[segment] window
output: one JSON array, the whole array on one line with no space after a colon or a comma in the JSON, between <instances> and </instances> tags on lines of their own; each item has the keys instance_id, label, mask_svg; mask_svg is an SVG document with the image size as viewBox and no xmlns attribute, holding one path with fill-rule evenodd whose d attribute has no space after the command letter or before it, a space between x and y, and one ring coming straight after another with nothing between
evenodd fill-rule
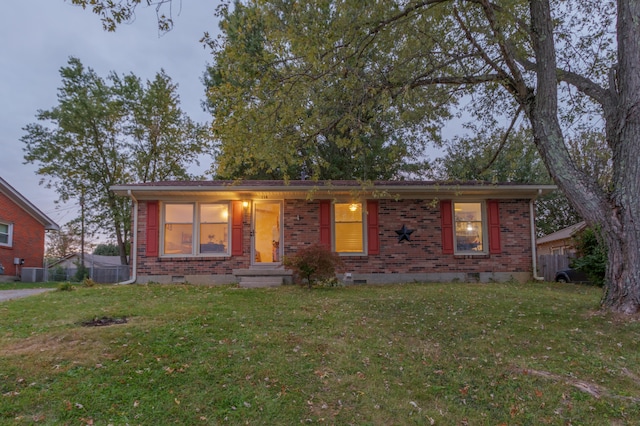
<instances>
[{"instance_id":1,"label":"window","mask_svg":"<svg viewBox=\"0 0 640 426\"><path fill-rule=\"evenodd\" d=\"M229 205L225 203L177 204L169 203L164 205L163 218L163 255L196 255L201 254L205 255L228 254L229 221L228 217Z\"/></svg>"},{"instance_id":2,"label":"window","mask_svg":"<svg viewBox=\"0 0 640 426\"><path fill-rule=\"evenodd\" d=\"M6 246L11 247L12 245L12 237L13 225L11 224L5 223L1 223L0 221L0 246Z\"/></svg>"},{"instance_id":3,"label":"window","mask_svg":"<svg viewBox=\"0 0 640 426\"><path fill-rule=\"evenodd\" d=\"M363 210L361 203L337 203L334 205L335 247L335 251L339 253L364 253Z\"/></svg>"},{"instance_id":4,"label":"window","mask_svg":"<svg viewBox=\"0 0 640 426\"><path fill-rule=\"evenodd\" d=\"M479 202L472 202L460 203L456 202L454 205L455 252L460 253L481 253L485 251L485 235L483 225L483 204Z\"/></svg>"},{"instance_id":5,"label":"window","mask_svg":"<svg viewBox=\"0 0 640 426\"><path fill-rule=\"evenodd\" d=\"M200 253L227 253L229 231L228 220L229 215L228 210L228 205L224 204L200 204Z\"/></svg>"}]
</instances>

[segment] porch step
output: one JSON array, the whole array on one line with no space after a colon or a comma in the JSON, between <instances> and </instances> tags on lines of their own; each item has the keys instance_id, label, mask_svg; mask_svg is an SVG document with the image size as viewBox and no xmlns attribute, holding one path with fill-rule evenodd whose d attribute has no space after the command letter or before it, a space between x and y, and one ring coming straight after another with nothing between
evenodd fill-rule
<instances>
[{"instance_id":1,"label":"porch step","mask_svg":"<svg viewBox=\"0 0 640 426\"><path fill-rule=\"evenodd\" d=\"M282 269L239 269L232 272L238 280L240 287L245 288L276 287L281 285L284 283L290 283L292 279L292 272Z\"/></svg>"}]
</instances>

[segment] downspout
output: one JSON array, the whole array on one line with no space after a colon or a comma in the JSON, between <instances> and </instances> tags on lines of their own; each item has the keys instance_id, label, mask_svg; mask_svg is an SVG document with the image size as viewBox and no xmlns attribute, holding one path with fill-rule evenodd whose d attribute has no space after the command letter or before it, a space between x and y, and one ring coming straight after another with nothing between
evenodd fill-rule
<instances>
[{"instance_id":1,"label":"downspout","mask_svg":"<svg viewBox=\"0 0 640 426\"><path fill-rule=\"evenodd\" d=\"M132 284L136 282L137 276L137 252L138 218L138 201L133 195L131 190L128 190L128 195L133 201L134 224L133 229L133 239L129 257L132 259L132 268L131 279L117 283L119 285L123 285Z\"/></svg>"},{"instance_id":2,"label":"downspout","mask_svg":"<svg viewBox=\"0 0 640 426\"><path fill-rule=\"evenodd\" d=\"M530 199L530 223L531 235L532 255L533 279L537 281L544 281L544 277L537 276L537 248L535 231L534 204L534 199ZM541 194L541 190L538 190L538 194Z\"/></svg>"}]
</instances>

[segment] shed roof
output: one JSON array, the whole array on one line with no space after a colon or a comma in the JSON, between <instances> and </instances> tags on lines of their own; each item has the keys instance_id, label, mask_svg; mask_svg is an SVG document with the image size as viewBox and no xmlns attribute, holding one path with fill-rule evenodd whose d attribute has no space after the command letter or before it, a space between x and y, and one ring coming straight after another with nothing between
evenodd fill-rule
<instances>
[{"instance_id":1,"label":"shed roof","mask_svg":"<svg viewBox=\"0 0 640 426\"><path fill-rule=\"evenodd\" d=\"M583 221L565 228L537 239L537 243L538 245L556 241L562 240L573 237L576 233L580 231L586 227L586 222Z\"/></svg>"}]
</instances>

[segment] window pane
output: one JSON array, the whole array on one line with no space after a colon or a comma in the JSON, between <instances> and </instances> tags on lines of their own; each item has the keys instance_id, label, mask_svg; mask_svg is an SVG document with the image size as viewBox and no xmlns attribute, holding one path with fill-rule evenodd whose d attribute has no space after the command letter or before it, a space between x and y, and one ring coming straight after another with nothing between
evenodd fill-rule
<instances>
[{"instance_id":1,"label":"window pane","mask_svg":"<svg viewBox=\"0 0 640 426\"><path fill-rule=\"evenodd\" d=\"M0 244L5 244L6 246L9 242L9 225L7 224L0 224Z\"/></svg>"},{"instance_id":2,"label":"window pane","mask_svg":"<svg viewBox=\"0 0 640 426\"><path fill-rule=\"evenodd\" d=\"M360 253L364 252L363 233L363 224L362 203L336 203L334 207L335 233L335 252Z\"/></svg>"},{"instance_id":3,"label":"window pane","mask_svg":"<svg viewBox=\"0 0 640 426\"><path fill-rule=\"evenodd\" d=\"M204 204L200 206L200 219L201 223L226 223L228 220L228 205L224 204Z\"/></svg>"},{"instance_id":4,"label":"window pane","mask_svg":"<svg viewBox=\"0 0 640 426\"><path fill-rule=\"evenodd\" d=\"M336 243L336 252L356 252L360 253L363 252L363 228L361 223L335 223Z\"/></svg>"},{"instance_id":5,"label":"window pane","mask_svg":"<svg viewBox=\"0 0 640 426\"><path fill-rule=\"evenodd\" d=\"M164 254L192 254L192 238L193 226L190 224L165 224L164 235Z\"/></svg>"},{"instance_id":6,"label":"window pane","mask_svg":"<svg viewBox=\"0 0 640 426\"><path fill-rule=\"evenodd\" d=\"M228 246L228 228L227 224L201 224L200 229L200 253L226 253Z\"/></svg>"},{"instance_id":7,"label":"window pane","mask_svg":"<svg viewBox=\"0 0 640 426\"><path fill-rule=\"evenodd\" d=\"M362 205L359 203L345 203L343 204L335 204L335 222L362 222Z\"/></svg>"},{"instance_id":8,"label":"window pane","mask_svg":"<svg viewBox=\"0 0 640 426\"><path fill-rule=\"evenodd\" d=\"M192 204L166 204L165 207L165 223L193 223L193 208L194 208Z\"/></svg>"},{"instance_id":9,"label":"window pane","mask_svg":"<svg viewBox=\"0 0 640 426\"><path fill-rule=\"evenodd\" d=\"M483 237L482 214L482 203L454 203L455 217L456 243L456 249L461 252L468 251L479 252L483 251Z\"/></svg>"}]
</instances>

